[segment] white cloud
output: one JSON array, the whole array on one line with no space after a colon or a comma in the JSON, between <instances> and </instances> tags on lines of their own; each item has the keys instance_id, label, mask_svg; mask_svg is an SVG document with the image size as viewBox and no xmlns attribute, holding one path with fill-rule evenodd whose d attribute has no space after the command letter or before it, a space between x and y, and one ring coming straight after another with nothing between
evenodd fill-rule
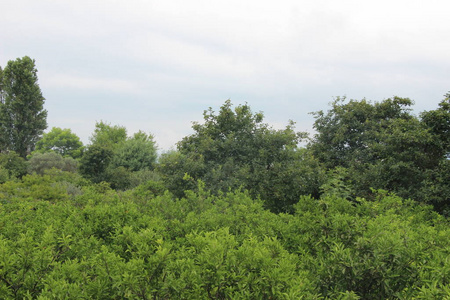
<instances>
[{"instance_id":1,"label":"white cloud","mask_svg":"<svg viewBox=\"0 0 450 300\"><path fill-rule=\"evenodd\" d=\"M45 76L45 80L40 83L47 88L54 88L70 90L70 89L85 90L104 90L112 92L116 92L136 94L140 91L139 87L134 81L130 81L112 78L101 78L95 77L79 76L67 74L52 74Z\"/></svg>"}]
</instances>

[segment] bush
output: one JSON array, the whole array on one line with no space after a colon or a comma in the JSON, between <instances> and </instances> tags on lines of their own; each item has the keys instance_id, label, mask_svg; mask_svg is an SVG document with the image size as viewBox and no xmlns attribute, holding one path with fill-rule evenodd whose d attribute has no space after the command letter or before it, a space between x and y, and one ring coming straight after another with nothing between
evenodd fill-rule
<instances>
[{"instance_id":1,"label":"bush","mask_svg":"<svg viewBox=\"0 0 450 300\"><path fill-rule=\"evenodd\" d=\"M247 192L238 191L215 195L205 189L205 184L199 183L196 191L186 191L184 198L176 199L158 182L150 181L128 192L118 192L110 189L107 183L80 186L82 193L70 196L64 182L76 183L78 175L52 169L53 176L25 175L22 180L11 181L0 185L0 299L276 299L446 299L450 284L450 263L448 256L450 227L448 221L428 207L381 191L374 191L374 202L358 198L348 201L333 191L319 200L304 196L294 207L295 214L276 214L264 209L262 200L253 200Z\"/></svg>"},{"instance_id":2,"label":"bush","mask_svg":"<svg viewBox=\"0 0 450 300\"><path fill-rule=\"evenodd\" d=\"M0 184L10 179L16 178L20 178L27 173L27 162L14 151L10 151L5 153L0 153Z\"/></svg>"},{"instance_id":3,"label":"bush","mask_svg":"<svg viewBox=\"0 0 450 300\"><path fill-rule=\"evenodd\" d=\"M69 156L65 158L58 154L53 152L48 152L46 153L35 153L29 161L28 169L29 173L35 173L40 175L44 174L46 170L49 170L53 168L69 172L77 172L77 161Z\"/></svg>"}]
</instances>

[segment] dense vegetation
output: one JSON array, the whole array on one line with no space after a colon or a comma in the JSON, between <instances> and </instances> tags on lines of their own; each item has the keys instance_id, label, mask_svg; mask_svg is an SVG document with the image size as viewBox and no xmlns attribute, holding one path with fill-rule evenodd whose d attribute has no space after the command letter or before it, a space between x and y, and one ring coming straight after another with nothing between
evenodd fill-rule
<instances>
[{"instance_id":1,"label":"dense vegetation","mask_svg":"<svg viewBox=\"0 0 450 300\"><path fill-rule=\"evenodd\" d=\"M248 104L235 107L227 100L217 113L211 109L204 111L204 122L193 124L194 133L182 139L175 150L158 155L154 136L141 131L130 136L125 127L98 122L87 146L69 129L54 128L42 134L46 115L33 61L25 58L10 62L0 74L0 126L1 135L0 170L0 299L450 299L450 160L450 94L445 95L437 109L413 116L411 99L396 97L377 102L336 98L328 111L315 112L315 137L295 131L295 123L289 122L285 129L277 130L265 123L262 112L254 113ZM32 78L24 87L10 79L13 73L18 78ZM35 96L16 97L9 87ZM23 139L16 141L12 132L19 132ZM28 112L22 110L26 101L31 101ZM26 126L21 126L21 118L27 119ZM42 118L27 118L28 114ZM13 108L21 108L12 115Z\"/></svg>"}]
</instances>

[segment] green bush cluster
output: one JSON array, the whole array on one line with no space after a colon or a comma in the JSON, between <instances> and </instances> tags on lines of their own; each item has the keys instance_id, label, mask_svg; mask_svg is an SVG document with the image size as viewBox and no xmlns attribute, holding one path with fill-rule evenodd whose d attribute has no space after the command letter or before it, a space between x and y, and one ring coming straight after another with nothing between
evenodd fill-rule
<instances>
[{"instance_id":1,"label":"green bush cluster","mask_svg":"<svg viewBox=\"0 0 450 300\"><path fill-rule=\"evenodd\" d=\"M186 191L184 198L176 198L156 182L149 182L126 192L117 192L102 184L88 184L73 174L60 173L51 176L27 175L21 180L0 185L0 298L5 299L365 299L441 299L450 296L450 228L447 220L427 206L380 191L376 192L377 201L351 201L331 194L318 200L304 195L296 205L294 214L276 214L266 210L260 200L255 200L246 192L238 191L214 195L204 189L204 184L200 182L196 192ZM77 186L81 192L72 195L63 189L63 182Z\"/></svg>"}]
</instances>

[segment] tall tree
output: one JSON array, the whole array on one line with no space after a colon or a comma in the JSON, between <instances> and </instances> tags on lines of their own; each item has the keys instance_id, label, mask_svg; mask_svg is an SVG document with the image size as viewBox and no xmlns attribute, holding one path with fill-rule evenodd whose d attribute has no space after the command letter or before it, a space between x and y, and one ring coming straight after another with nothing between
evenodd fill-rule
<instances>
[{"instance_id":1,"label":"tall tree","mask_svg":"<svg viewBox=\"0 0 450 300\"><path fill-rule=\"evenodd\" d=\"M438 166L433 169L427 170L427 177L423 185L422 191L422 197L428 200L428 202L433 204L436 209L446 215L450 217L450 92L448 92L440 103L438 109L424 112L421 115L421 122L427 125L435 140L440 143L440 151L436 153L441 155L441 160Z\"/></svg>"},{"instance_id":2,"label":"tall tree","mask_svg":"<svg viewBox=\"0 0 450 300\"><path fill-rule=\"evenodd\" d=\"M4 95L3 88L3 70L1 66L0 67L0 103L3 103L4 101L4 100L3 93Z\"/></svg>"},{"instance_id":3,"label":"tall tree","mask_svg":"<svg viewBox=\"0 0 450 300\"><path fill-rule=\"evenodd\" d=\"M321 111L314 113L316 119L314 126L317 132L315 138L309 146L315 155L328 169L345 168L353 190L353 196L367 196L371 194L371 188L390 190L401 196L423 201L428 201L419 192L430 171L440 166L443 157L442 143L437 136L445 133L445 114L441 111L433 111L423 116L428 122L423 122L413 115L410 108L413 102L406 98L394 98L372 103L364 99L360 101L354 100L346 101L340 98L333 102L330 110L325 113ZM432 132L430 124L434 124L436 135ZM435 114L441 117L434 117Z\"/></svg>"},{"instance_id":4,"label":"tall tree","mask_svg":"<svg viewBox=\"0 0 450 300\"><path fill-rule=\"evenodd\" d=\"M380 142L379 133L384 131L395 120L400 119L409 120L413 118L410 112L410 107L414 103L409 99L396 97L379 102L373 103L364 99L360 101L356 100L348 100L338 97L331 104L331 109L326 112L320 111L313 113L315 119L314 128L317 132L312 144L310 146L313 151L315 156L324 163L327 167L332 168L339 166L348 167L354 164L367 163L372 163L377 161L379 157L372 147Z\"/></svg>"},{"instance_id":5,"label":"tall tree","mask_svg":"<svg viewBox=\"0 0 450 300\"><path fill-rule=\"evenodd\" d=\"M443 154L450 158L450 92L443 96L445 97L439 104L439 108L435 110L430 111L426 111L421 114L422 122L426 124L430 129L433 134L436 135L441 142Z\"/></svg>"},{"instance_id":6,"label":"tall tree","mask_svg":"<svg viewBox=\"0 0 450 300\"><path fill-rule=\"evenodd\" d=\"M42 95L41 90L38 84L37 70L35 66L35 61L27 56L9 62L0 76L2 83L0 87L1 100L0 105L0 128L2 139L1 151L12 150L18 153L21 157L25 157L33 148L47 126L47 112L43 107L45 99Z\"/></svg>"},{"instance_id":7,"label":"tall tree","mask_svg":"<svg viewBox=\"0 0 450 300\"><path fill-rule=\"evenodd\" d=\"M0 67L0 110L4 103L4 98L3 81L3 70L1 66ZM2 124L1 117L0 120L0 151L3 151L6 139L5 140L5 135L2 129L1 129L3 125Z\"/></svg>"},{"instance_id":8,"label":"tall tree","mask_svg":"<svg viewBox=\"0 0 450 300\"><path fill-rule=\"evenodd\" d=\"M207 188L214 192L225 191L242 187L250 191L253 196L258 196L265 201L266 207L278 212L290 211L301 195L310 194L317 195L318 191L321 173L317 161L306 151L301 151L297 145L306 134L294 131L294 123L290 122L285 129L275 130L263 121L263 113L253 113L249 105L240 105L234 108L228 99L217 114L211 109L204 111L204 123L194 123L193 128L195 133L182 139L178 144L178 152L173 152L162 156L158 167L167 186L177 196L182 196L183 189L192 187L192 182L185 178L200 179L206 183Z\"/></svg>"},{"instance_id":9,"label":"tall tree","mask_svg":"<svg viewBox=\"0 0 450 300\"><path fill-rule=\"evenodd\" d=\"M127 137L127 131L125 127L116 125L114 125L101 121L95 124L95 129L90 138L91 144L86 149L81 157L79 169L81 174L85 177L97 183L103 181L109 181L108 167L114 154L114 150L120 145L126 141Z\"/></svg>"}]
</instances>

